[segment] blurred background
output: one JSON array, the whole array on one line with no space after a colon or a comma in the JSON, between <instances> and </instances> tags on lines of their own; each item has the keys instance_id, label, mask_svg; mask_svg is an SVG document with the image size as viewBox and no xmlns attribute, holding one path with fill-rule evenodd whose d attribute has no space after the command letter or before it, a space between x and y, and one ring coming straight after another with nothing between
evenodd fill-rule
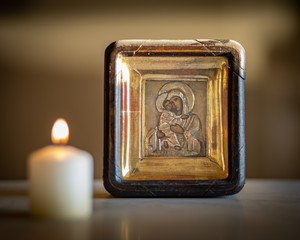
<instances>
[{"instance_id":1,"label":"blurred background","mask_svg":"<svg viewBox=\"0 0 300 240\"><path fill-rule=\"evenodd\" d=\"M32 151L49 144L52 125L57 117L66 118L70 128L70 144L91 152L95 161L95 178L102 178L103 114L104 52L107 45L116 40L123 39L188 39L205 38L232 39L241 43L247 51L247 75L245 84L246 110L246 173L248 178L300 178L300 158L299 133L300 113L299 109L300 97L299 64L300 16L297 1L252 1L217 0L204 2L195 0L109 1L103 3L96 1L52 1L12 1L1 1L0 10L0 111L0 179L25 179L27 155Z\"/></svg>"}]
</instances>

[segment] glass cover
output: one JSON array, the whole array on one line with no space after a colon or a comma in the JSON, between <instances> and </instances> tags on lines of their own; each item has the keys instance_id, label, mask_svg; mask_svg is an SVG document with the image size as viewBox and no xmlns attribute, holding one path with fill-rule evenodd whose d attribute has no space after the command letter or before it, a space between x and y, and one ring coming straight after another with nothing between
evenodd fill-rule
<instances>
[{"instance_id":1,"label":"glass cover","mask_svg":"<svg viewBox=\"0 0 300 240\"><path fill-rule=\"evenodd\" d=\"M129 56L124 53L119 53L116 62L117 73L116 82L116 131L117 135L116 144L116 154L120 159L118 173L123 180L184 180L225 179L228 175L228 64L226 57L181 56Z\"/></svg>"}]
</instances>

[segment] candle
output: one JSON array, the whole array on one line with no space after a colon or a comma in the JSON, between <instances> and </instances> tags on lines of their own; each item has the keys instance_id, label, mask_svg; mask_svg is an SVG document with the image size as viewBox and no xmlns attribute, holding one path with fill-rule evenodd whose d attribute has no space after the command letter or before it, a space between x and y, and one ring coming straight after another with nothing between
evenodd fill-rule
<instances>
[{"instance_id":1,"label":"candle","mask_svg":"<svg viewBox=\"0 0 300 240\"><path fill-rule=\"evenodd\" d=\"M52 141L54 145L47 146L32 153L29 157L29 175L30 187L29 191L30 199L30 211L32 215L41 217L52 218L85 218L91 215L92 210L93 160L92 156L87 152L71 146L65 145L69 137L69 132L67 123L62 119L58 119L53 126L52 131Z\"/></svg>"}]
</instances>

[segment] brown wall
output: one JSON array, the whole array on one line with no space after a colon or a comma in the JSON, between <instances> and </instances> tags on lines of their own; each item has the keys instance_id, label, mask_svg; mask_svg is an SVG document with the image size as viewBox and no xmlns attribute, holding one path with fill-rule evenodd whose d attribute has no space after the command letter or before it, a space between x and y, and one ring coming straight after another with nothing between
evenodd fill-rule
<instances>
[{"instance_id":1,"label":"brown wall","mask_svg":"<svg viewBox=\"0 0 300 240\"><path fill-rule=\"evenodd\" d=\"M61 116L68 121L70 129L70 144L91 152L95 160L95 178L102 177L103 112L104 50L110 42L120 39L144 38L161 39L183 39L206 38L233 39L238 41L245 47L247 55L246 104L247 177L272 178L300 178L299 124L300 120L299 104L300 100L299 62L299 13L290 3L272 1L255 5L239 5L234 1L225 1L217 1L212 4L203 4L198 1L168 1L164 4L154 0L153 5L137 6L139 0L129 4L121 2L103 6L99 4L94 7L88 5L83 8L76 2L74 9L67 4L60 7L59 3L53 5L38 6L25 4L16 9L10 6L6 7L0 19L0 107L1 111L0 126L0 179L26 179L26 158L30 152L50 143L50 132L54 120Z\"/></svg>"}]
</instances>

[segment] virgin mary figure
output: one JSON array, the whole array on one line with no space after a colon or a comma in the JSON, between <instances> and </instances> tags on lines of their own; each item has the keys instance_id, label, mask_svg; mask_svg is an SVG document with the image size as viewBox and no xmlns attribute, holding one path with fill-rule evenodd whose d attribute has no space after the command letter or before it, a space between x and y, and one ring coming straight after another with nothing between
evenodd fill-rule
<instances>
[{"instance_id":1,"label":"virgin mary figure","mask_svg":"<svg viewBox=\"0 0 300 240\"><path fill-rule=\"evenodd\" d=\"M148 155L161 155L166 156L171 155L181 156L194 155L205 156L205 147L203 137L201 122L199 116L192 112L195 100L192 89L186 84L181 82L172 82L166 84L159 90L156 102L156 107L160 115L160 120L158 125L154 128L150 129L146 137L145 145Z\"/></svg>"}]
</instances>

